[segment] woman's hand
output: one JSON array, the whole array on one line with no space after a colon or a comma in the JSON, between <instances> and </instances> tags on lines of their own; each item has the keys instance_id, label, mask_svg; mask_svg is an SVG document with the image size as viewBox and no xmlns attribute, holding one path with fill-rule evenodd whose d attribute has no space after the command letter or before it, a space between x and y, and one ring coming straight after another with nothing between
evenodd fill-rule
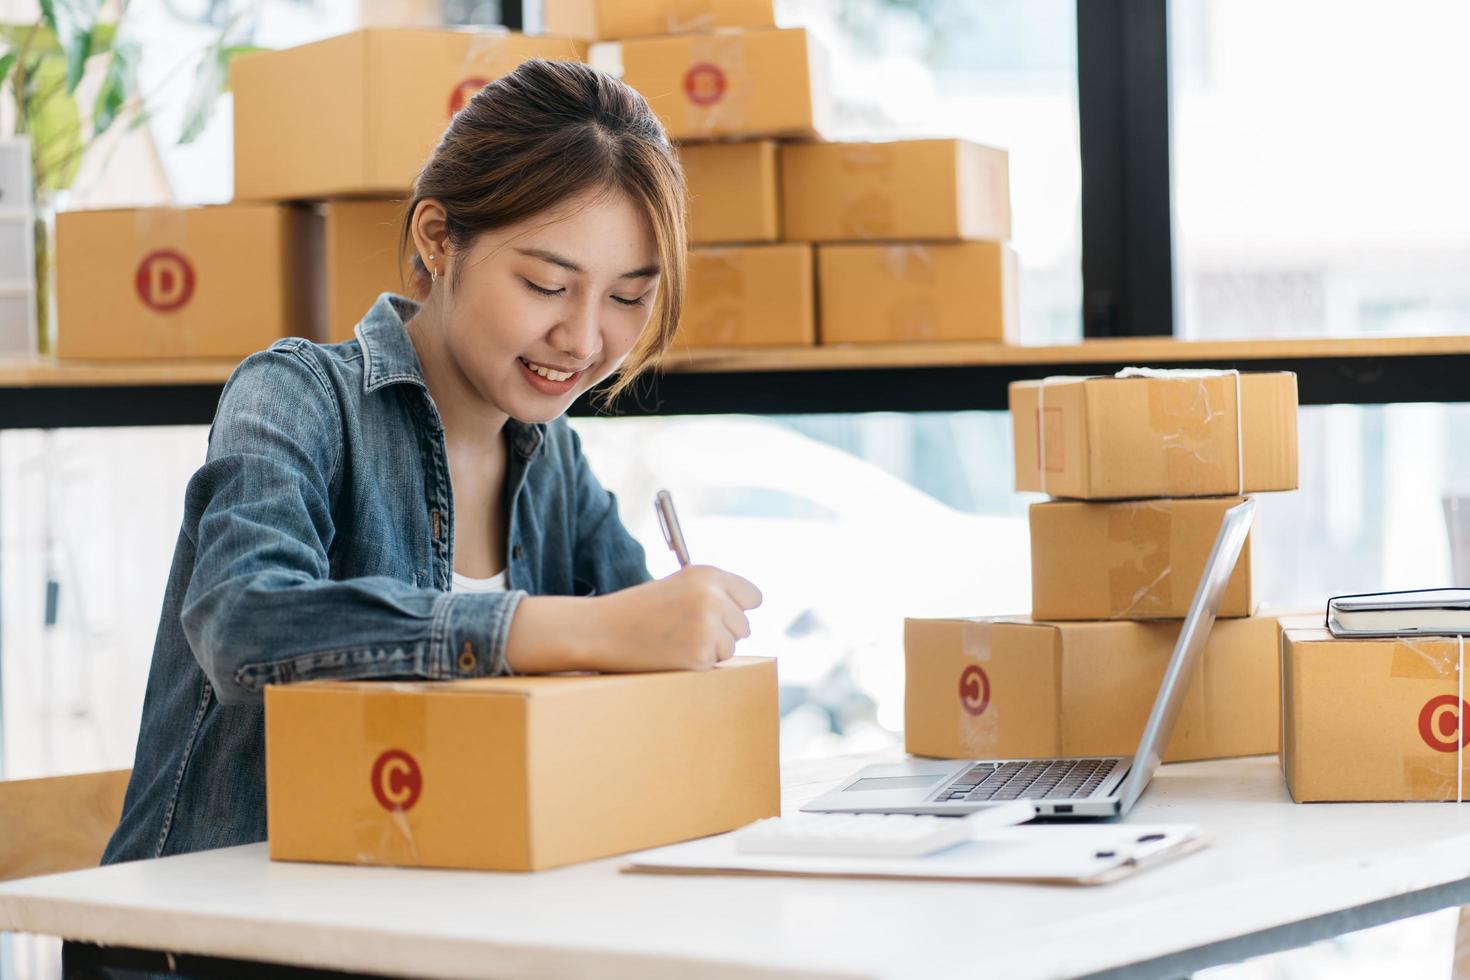
<instances>
[{"instance_id":1,"label":"woman's hand","mask_svg":"<svg viewBox=\"0 0 1470 980\"><path fill-rule=\"evenodd\" d=\"M737 641L751 634L746 612L759 606L763 596L747 579L711 566L695 565L658 580L593 598L527 597L517 606L505 652L508 664L516 673L537 673L579 669L606 672L629 672L709 668L733 655Z\"/></svg>"}]
</instances>

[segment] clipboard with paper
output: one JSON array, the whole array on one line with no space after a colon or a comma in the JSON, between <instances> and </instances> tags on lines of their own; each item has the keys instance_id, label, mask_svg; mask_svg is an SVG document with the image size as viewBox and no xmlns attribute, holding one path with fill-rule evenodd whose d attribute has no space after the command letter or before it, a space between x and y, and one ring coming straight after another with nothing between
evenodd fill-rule
<instances>
[{"instance_id":1,"label":"clipboard with paper","mask_svg":"<svg viewBox=\"0 0 1470 980\"><path fill-rule=\"evenodd\" d=\"M807 855L742 854L737 851L734 834L725 834L635 854L622 870L626 873L677 874L768 875L927 880L1015 882L1086 885L1106 884L1199 849L1207 842L1197 825L1068 824L1007 827L988 831L971 840L920 858L897 858Z\"/></svg>"}]
</instances>

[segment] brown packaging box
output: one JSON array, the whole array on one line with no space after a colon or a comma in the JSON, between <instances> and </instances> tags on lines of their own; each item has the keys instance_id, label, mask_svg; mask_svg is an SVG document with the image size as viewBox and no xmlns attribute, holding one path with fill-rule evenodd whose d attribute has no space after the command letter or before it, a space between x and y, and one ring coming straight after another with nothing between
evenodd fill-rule
<instances>
[{"instance_id":1,"label":"brown packaging box","mask_svg":"<svg viewBox=\"0 0 1470 980\"><path fill-rule=\"evenodd\" d=\"M1039 620L1144 620L1186 617L1227 509L1243 501L1240 497L1153 499L1101 503L1054 501L1032 504L1029 511L1032 581L1032 617ZM1251 544L1249 535L1217 614L1222 617L1252 616L1256 607Z\"/></svg>"},{"instance_id":2,"label":"brown packaging box","mask_svg":"<svg viewBox=\"0 0 1470 980\"><path fill-rule=\"evenodd\" d=\"M1084 499L1203 496L1296 489L1298 468L1296 375L1288 372L1164 372L1170 376L1066 378L1013 382L1008 391L1014 438L1016 489ZM1044 446L1045 474L1037 468ZM1044 407L1045 429L1037 424Z\"/></svg>"},{"instance_id":3,"label":"brown packaging box","mask_svg":"<svg viewBox=\"0 0 1470 980\"><path fill-rule=\"evenodd\" d=\"M398 245L401 221L405 205L402 201L366 200L333 200L317 207L317 217L321 225L325 297L326 342L337 342L352 339L357 324L382 292L404 293L409 287L406 269L400 273Z\"/></svg>"},{"instance_id":4,"label":"brown packaging box","mask_svg":"<svg viewBox=\"0 0 1470 980\"><path fill-rule=\"evenodd\" d=\"M1470 793L1470 778L1461 778L1456 768L1470 761L1462 720L1465 710L1460 683L1460 650L1456 637L1336 639L1323 627L1320 617L1282 620L1282 765L1288 790L1295 801L1453 801L1462 790Z\"/></svg>"},{"instance_id":5,"label":"brown packaging box","mask_svg":"<svg viewBox=\"0 0 1470 980\"><path fill-rule=\"evenodd\" d=\"M288 335L318 337L307 299L312 264L307 217L301 209L271 204L187 208L154 208L64 212L58 215L56 252L58 329L57 353L62 359L243 358Z\"/></svg>"},{"instance_id":6,"label":"brown packaging box","mask_svg":"<svg viewBox=\"0 0 1470 980\"><path fill-rule=\"evenodd\" d=\"M1008 246L993 241L955 244L818 245L819 336L821 344L918 341L1006 341L1015 338L1017 326L1016 255Z\"/></svg>"},{"instance_id":7,"label":"brown packaging box","mask_svg":"<svg viewBox=\"0 0 1470 980\"><path fill-rule=\"evenodd\" d=\"M774 27L775 21L772 0L544 0L543 19L546 32L555 35L592 40L607 40L698 32L703 33L724 29Z\"/></svg>"},{"instance_id":8,"label":"brown packaging box","mask_svg":"<svg viewBox=\"0 0 1470 980\"><path fill-rule=\"evenodd\" d=\"M932 139L890 142L785 144L781 149L784 236L788 239L806 241L903 240L1009 240L1011 232L1007 152L958 139Z\"/></svg>"},{"instance_id":9,"label":"brown packaging box","mask_svg":"<svg viewBox=\"0 0 1470 980\"><path fill-rule=\"evenodd\" d=\"M688 187L689 240L692 245L770 242L780 239L779 206L775 144L772 140L728 143L684 144L679 152Z\"/></svg>"},{"instance_id":10,"label":"brown packaging box","mask_svg":"<svg viewBox=\"0 0 1470 980\"><path fill-rule=\"evenodd\" d=\"M267 687L265 699L268 833L271 859L497 870L536 870L643 849L730 830L779 812L777 680L774 660L736 657L709 672L511 677L452 682L311 682Z\"/></svg>"},{"instance_id":11,"label":"brown packaging box","mask_svg":"<svg viewBox=\"0 0 1470 980\"><path fill-rule=\"evenodd\" d=\"M688 348L714 347L814 345L816 330L811 246L799 242L768 245L692 249L689 253L689 284L676 344Z\"/></svg>"},{"instance_id":12,"label":"brown packaging box","mask_svg":"<svg viewBox=\"0 0 1470 980\"><path fill-rule=\"evenodd\" d=\"M1181 625L1177 622L1126 622L1037 623L1025 618L909 620L905 624L906 685L905 704L905 746L910 753L947 758L1022 758L1135 753ZM1279 679L1277 663L1277 620L1269 616L1216 621L1202 663L1197 667L1164 759L1180 761L1275 753L1278 746Z\"/></svg>"},{"instance_id":13,"label":"brown packaging box","mask_svg":"<svg viewBox=\"0 0 1470 980\"><path fill-rule=\"evenodd\" d=\"M404 193L412 184L455 112L482 87L530 58L585 61L586 44L564 38L527 36L503 31L468 32L412 29L368 29L289 49L246 55L232 63L231 84L234 95L235 195L238 200L279 200Z\"/></svg>"},{"instance_id":14,"label":"brown packaging box","mask_svg":"<svg viewBox=\"0 0 1470 980\"><path fill-rule=\"evenodd\" d=\"M823 126L827 112L820 57L814 41L803 28L663 37L592 44L588 55L592 64L618 77L644 95L674 140L690 140L732 136L814 136Z\"/></svg>"}]
</instances>

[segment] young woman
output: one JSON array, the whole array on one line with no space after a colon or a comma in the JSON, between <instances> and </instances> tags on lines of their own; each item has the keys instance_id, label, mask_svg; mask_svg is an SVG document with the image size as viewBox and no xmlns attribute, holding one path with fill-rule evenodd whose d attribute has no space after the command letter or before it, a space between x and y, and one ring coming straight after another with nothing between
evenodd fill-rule
<instances>
[{"instance_id":1,"label":"young woman","mask_svg":"<svg viewBox=\"0 0 1470 980\"><path fill-rule=\"evenodd\" d=\"M266 836L262 692L265 685L320 678L467 678L507 673L703 669L730 656L761 596L751 582L712 567L692 567L650 582L642 550L621 525L614 498L594 478L563 415L575 398L612 375L619 391L668 348L680 313L685 266L684 191L681 170L662 128L642 98L620 82L580 64L535 61L484 88L454 119L417 183L402 232L423 305L386 293L359 323L356 340L327 347L291 338L245 360L225 387L211 432L207 461L190 482L152 662L135 762L120 824L103 857L109 863L263 840Z\"/></svg>"}]
</instances>

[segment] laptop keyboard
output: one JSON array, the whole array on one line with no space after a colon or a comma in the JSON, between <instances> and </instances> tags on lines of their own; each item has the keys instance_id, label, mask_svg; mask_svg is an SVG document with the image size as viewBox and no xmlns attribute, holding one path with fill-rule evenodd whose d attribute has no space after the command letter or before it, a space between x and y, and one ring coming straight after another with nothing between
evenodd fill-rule
<instances>
[{"instance_id":1,"label":"laptop keyboard","mask_svg":"<svg viewBox=\"0 0 1470 980\"><path fill-rule=\"evenodd\" d=\"M1116 767L1117 759L1091 759L1069 760L1064 759L1025 762L985 763L974 765L943 792L938 802L1019 800L1023 799L1078 799L1088 797L1097 790Z\"/></svg>"}]
</instances>

